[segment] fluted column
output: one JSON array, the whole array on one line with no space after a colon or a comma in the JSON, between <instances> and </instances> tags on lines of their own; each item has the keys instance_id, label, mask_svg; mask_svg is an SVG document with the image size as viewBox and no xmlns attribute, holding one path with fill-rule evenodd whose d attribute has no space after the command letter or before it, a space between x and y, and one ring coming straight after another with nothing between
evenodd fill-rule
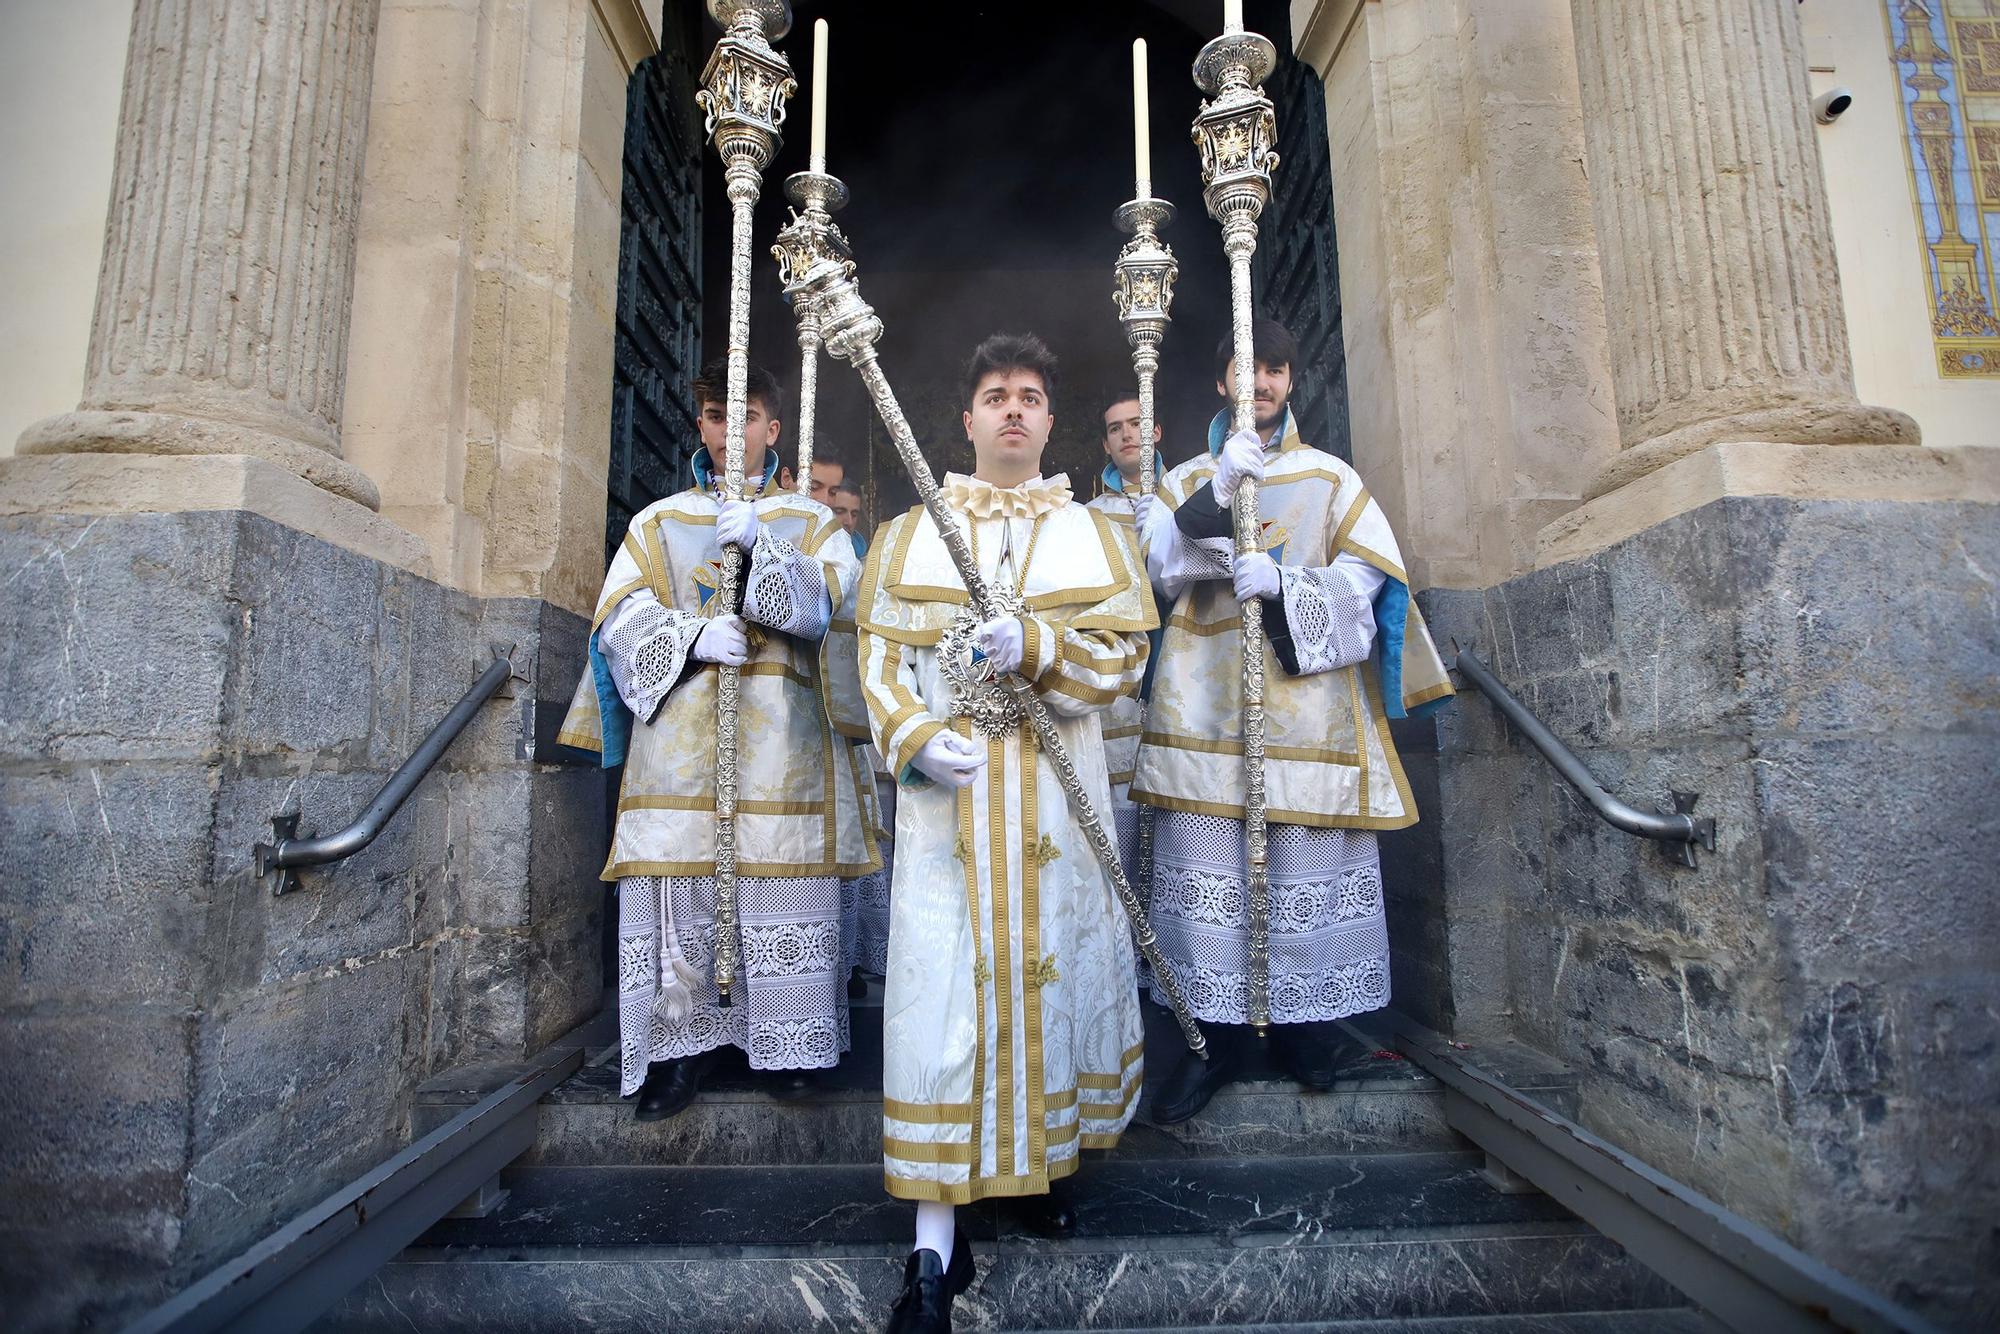
<instances>
[{"instance_id":1,"label":"fluted column","mask_svg":"<svg viewBox=\"0 0 2000 1334\"><path fill-rule=\"evenodd\" d=\"M1815 444L1917 444L1918 427L1902 413L1856 400L1827 201L1810 114L1808 71L1795 5L1788 0L1573 0L1589 171L1599 240L1622 449L1589 489L1596 496L1719 440Z\"/></svg>"},{"instance_id":2,"label":"fluted column","mask_svg":"<svg viewBox=\"0 0 2000 1334\"><path fill-rule=\"evenodd\" d=\"M138 0L134 12L96 312L80 409L31 426L19 442L22 454L107 451L161 454L250 454L270 460L337 494L375 508L378 493L365 474L340 458L340 426L361 169L379 0Z\"/></svg>"}]
</instances>

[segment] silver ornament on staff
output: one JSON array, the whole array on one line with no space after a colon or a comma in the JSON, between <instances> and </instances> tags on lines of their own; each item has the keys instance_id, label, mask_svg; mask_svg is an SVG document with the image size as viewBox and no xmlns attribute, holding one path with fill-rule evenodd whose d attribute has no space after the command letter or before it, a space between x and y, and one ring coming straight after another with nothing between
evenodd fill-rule
<instances>
[{"instance_id":1,"label":"silver ornament on staff","mask_svg":"<svg viewBox=\"0 0 2000 1334\"><path fill-rule=\"evenodd\" d=\"M832 220L808 213L795 215L774 246L786 289L796 303L810 302L830 354L851 364L860 375L909 475L965 586L969 604L945 636L966 639L971 625L1019 610L1011 596L1001 597L982 577L964 531L947 505L877 358L875 346L883 331L881 321L860 295L851 248ZM1162 963L1145 908L1120 866L1115 840L1084 791L1082 780L1050 713L1022 676L1010 674L982 681L969 715L983 733L1028 722L1056 772L1078 823L1132 923L1139 948L1161 981L1191 1051L1206 1060L1206 1043L1175 980Z\"/></svg>"},{"instance_id":2,"label":"silver ornament on staff","mask_svg":"<svg viewBox=\"0 0 2000 1334\"><path fill-rule=\"evenodd\" d=\"M1276 66L1276 51L1269 39L1237 28L1205 44L1194 65L1194 81L1206 96L1193 123L1192 138L1199 151L1206 207L1221 228L1224 249L1230 264L1234 390L1233 431L1254 430L1255 362L1253 328L1252 261L1257 246L1258 218L1271 197L1271 174L1277 163L1274 106L1259 87ZM1249 1017L1260 1035L1269 1025L1269 890L1267 868L1264 699L1266 648L1261 601L1255 598L1240 603L1243 662L1242 732L1245 767L1244 821L1250 939ZM1237 555L1263 551L1257 482L1246 478L1232 498Z\"/></svg>"},{"instance_id":3,"label":"silver ornament on staff","mask_svg":"<svg viewBox=\"0 0 2000 1334\"><path fill-rule=\"evenodd\" d=\"M791 294L801 354L800 382L795 433L798 473L796 478L798 495L809 496L815 431L818 362L822 333L817 306L802 293ZM791 175L786 182L786 194L795 207L795 216L813 226L828 229L838 236L830 215L846 205L849 196L844 184L818 167Z\"/></svg>"},{"instance_id":4,"label":"silver ornament on staff","mask_svg":"<svg viewBox=\"0 0 2000 1334\"><path fill-rule=\"evenodd\" d=\"M786 0L708 0L707 11L724 31L703 72L696 101L705 114L705 129L725 167L726 192L732 206L731 265L727 359L726 443L722 493L725 500L743 500L753 208L761 192L762 172L776 153L787 100L797 88L787 60L770 46L790 29L790 8ZM721 1005L729 1005L740 955L736 830L740 669L724 663L718 667L714 980ZM721 550L720 606L726 615L737 607L744 552L733 544Z\"/></svg>"},{"instance_id":5,"label":"silver ornament on staff","mask_svg":"<svg viewBox=\"0 0 2000 1334\"><path fill-rule=\"evenodd\" d=\"M1133 238L1123 245L1116 260L1113 299L1130 345L1138 389L1140 442L1140 495L1151 497L1155 492L1157 476L1155 437L1155 379L1159 364L1159 352L1168 324L1178 266L1170 247L1159 238L1159 230L1172 220L1174 209L1167 201L1151 197L1150 181L1140 180L1136 198L1120 206L1115 214L1116 224ZM1153 874L1154 808L1142 804L1136 811L1135 866L1141 888L1150 890Z\"/></svg>"}]
</instances>

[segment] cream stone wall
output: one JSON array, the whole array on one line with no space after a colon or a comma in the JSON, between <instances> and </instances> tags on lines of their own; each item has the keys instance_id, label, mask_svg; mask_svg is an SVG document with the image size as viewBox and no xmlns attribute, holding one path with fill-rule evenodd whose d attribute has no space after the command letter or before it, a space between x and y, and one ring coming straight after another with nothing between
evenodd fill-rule
<instances>
[{"instance_id":1,"label":"cream stone wall","mask_svg":"<svg viewBox=\"0 0 2000 1334\"><path fill-rule=\"evenodd\" d=\"M1576 504L1589 477L1619 449L1587 177L1568 0L1513 0L1502 6L1459 0L1293 0L1294 48L1325 77L1355 463L1396 524L1417 585L1479 588L1533 566L1537 530Z\"/></svg>"},{"instance_id":2,"label":"cream stone wall","mask_svg":"<svg viewBox=\"0 0 2000 1334\"><path fill-rule=\"evenodd\" d=\"M420 537L447 583L487 596L536 596L587 613L601 576L626 83L631 67L657 47L661 5L603 0L384 0L361 217L347 395L345 449L381 486L384 513Z\"/></svg>"},{"instance_id":3,"label":"cream stone wall","mask_svg":"<svg viewBox=\"0 0 2000 1334\"><path fill-rule=\"evenodd\" d=\"M1884 0L1813 0L1799 9L1815 95L1835 86L1849 87L1855 98L1845 115L1817 130L1841 275L1857 393L1862 400L1901 409L1917 419L1926 444L1943 447L2000 443L2000 379L1951 381L1937 374L1922 248L1912 196L1902 94L1890 57Z\"/></svg>"},{"instance_id":4,"label":"cream stone wall","mask_svg":"<svg viewBox=\"0 0 2000 1334\"><path fill-rule=\"evenodd\" d=\"M0 277L0 453L10 455L22 430L35 421L75 408L81 395L99 270L133 0L10 0L0 6L0 88L5 88L8 113L0 122Z\"/></svg>"}]
</instances>

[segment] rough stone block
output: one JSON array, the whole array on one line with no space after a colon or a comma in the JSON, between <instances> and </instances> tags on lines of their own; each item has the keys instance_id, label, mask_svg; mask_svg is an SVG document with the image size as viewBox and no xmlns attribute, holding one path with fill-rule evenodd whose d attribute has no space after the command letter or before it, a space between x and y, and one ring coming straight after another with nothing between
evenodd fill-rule
<instances>
[{"instance_id":1,"label":"rough stone block","mask_svg":"<svg viewBox=\"0 0 2000 1334\"><path fill-rule=\"evenodd\" d=\"M182 1236L185 1203L186 1135L192 1092L193 1015L169 1009L130 1007L83 1015L10 1015L0 1026L0 1062L12 1075L0 1083L0 1114L8 1129L0 1139L0 1243L16 1261L0 1267L0 1302L10 1328L35 1331L119 1327L166 1292L162 1281Z\"/></svg>"},{"instance_id":2,"label":"rough stone block","mask_svg":"<svg viewBox=\"0 0 2000 1334\"><path fill-rule=\"evenodd\" d=\"M2000 708L2000 608L1991 571L2000 567L2000 520L1993 505L1920 506L1886 503L1763 499L1727 501L1738 549L1762 549L1769 577L1760 597L1743 605L1744 685L1754 726L1786 733L1861 732L1988 726Z\"/></svg>"},{"instance_id":3,"label":"rough stone block","mask_svg":"<svg viewBox=\"0 0 2000 1334\"><path fill-rule=\"evenodd\" d=\"M223 734L228 744L250 753L366 751L374 721L376 630L382 595L379 563L254 515L245 515L240 529L231 597L239 606L243 624L232 648L232 663Z\"/></svg>"},{"instance_id":4,"label":"rough stone block","mask_svg":"<svg viewBox=\"0 0 2000 1334\"><path fill-rule=\"evenodd\" d=\"M1808 741L1773 739L1759 744L1755 769L1758 820L1768 859L1771 895L1780 909L1788 947L1808 976L1881 978L1910 973L1990 966L2000 934L2000 906L1992 890L2000 861L2000 808L1993 800L1997 735L1987 734L1866 736Z\"/></svg>"},{"instance_id":5,"label":"rough stone block","mask_svg":"<svg viewBox=\"0 0 2000 1334\"><path fill-rule=\"evenodd\" d=\"M8 869L0 899L0 1003L14 1005L66 1001L86 994L97 1004L131 1001L186 1005L200 985L206 966L203 937L212 802L212 770L196 764L106 764L0 774L0 860Z\"/></svg>"},{"instance_id":6,"label":"rough stone block","mask_svg":"<svg viewBox=\"0 0 2000 1334\"><path fill-rule=\"evenodd\" d=\"M427 1035L430 1070L441 1070L474 1060L514 1060L528 1055L524 988L533 946L525 932L477 932L467 931L442 938L430 952L432 973Z\"/></svg>"},{"instance_id":7,"label":"rough stone block","mask_svg":"<svg viewBox=\"0 0 2000 1334\"><path fill-rule=\"evenodd\" d=\"M0 682L5 682L5 708L0 710L0 753L22 759L207 758L216 748L228 646L236 626L225 599L234 522L223 513L114 516L11 516L0 521L0 565L11 571L5 597L0 599Z\"/></svg>"},{"instance_id":8,"label":"rough stone block","mask_svg":"<svg viewBox=\"0 0 2000 1334\"><path fill-rule=\"evenodd\" d=\"M188 1227L180 1268L191 1276L213 1265L390 1154L403 1135L410 1091L424 1072L405 1048L403 994L417 961L402 956L285 987L264 989L219 1005L203 1026L197 1056Z\"/></svg>"},{"instance_id":9,"label":"rough stone block","mask_svg":"<svg viewBox=\"0 0 2000 1334\"><path fill-rule=\"evenodd\" d=\"M361 813L389 776L377 770L355 772L315 772L288 778L228 775L218 793L213 851L214 939L223 985L232 989L283 983L302 974L367 959L412 942L412 886L420 868L433 866L441 853L444 799L433 777L414 793L374 842L349 858L323 866L300 868L300 888L286 895L274 896L255 873L251 847L271 837L270 818L281 811L299 811L303 835L332 834Z\"/></svg>"},{"instance_id":10,"label":"rough stone block","mask_svg":"<svg viewBox=\"0 0 2000 1334\"><path fill-rule=\"evenodd\" d=\"M1625 921L1642 930L1700 938L1711 949L1747 956L1763 953L1767 917L1762 886L1761 844L1753 796L1753 773L1740 746L1717 744L1633 752L1598 749L1587 752L1586 760L1603 786L1642 811L1671 806L1671 790L1698 792L1697 814L1714 816L1718 821L1717 851L1698 850L1696 869L1685 868L1661 850L1665 845L1620 831L1603 820L1583 797L1557 776L1548 778L1548 883L1552 907L1581 921Z\"/></svg>"}]
</instances>

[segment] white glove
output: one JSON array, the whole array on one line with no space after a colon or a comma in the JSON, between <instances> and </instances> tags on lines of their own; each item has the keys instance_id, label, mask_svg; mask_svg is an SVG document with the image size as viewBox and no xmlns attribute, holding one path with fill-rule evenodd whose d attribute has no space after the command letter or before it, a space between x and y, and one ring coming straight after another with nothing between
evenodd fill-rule
<instances>
[{"instance_id":1,"label":"white glove","mask_svg":"<svg viewBox=\"0 0 2000 1334\"><path fill-rule=\"evenodd\" d=\"M1218 506L1229 507L1241 482L1247 479L1262 480L1264 473L1264 446L1254 430L1244 430L1234 434L1224 443L1219 453L1216 472L1212 484Z\"/></svg>"},{"instance_id":2,"label":"white glove","mask_svg":"<svg viewBox=\"0 0 2000 1334\"><path fill-rule=\"evenodd\" d=\"M745 623L739 615L729 615L710 620L701 628L691 649L693 656L699 661L735 666L742 666L750 655Z\"/></svg>"},{"instance_id":3,"label":"white glove","mask_svg":"<svg viewBox=\"0 0 2000 1334\"><path fill-rule=\"evenodd\" d=\"M1003 617L981 623L975 630L974 645L988 660L997 674L1006 674L1018 670L1022 663L1025 635L1020 619L1013 617Z\"/></svg>"},{"instance_id":4,"label":"white glove","mask_svg":"<svg viewBox=\"0 0 2000 1334\"><path fill-rule=\"evenodd\" d=\"M719 545L735 545L747 554L757 541L763 525L756 515L754 505L746 500L724 500L721 505L716 524L716 534Z\"/></svg>"},{"instance_id":5,"label":"white glove","mask_svg":"<svg viewBox=\"0 0 2000 1334\"><path fill-rule=\"evenodd\" d=\"M939 783L954 789L970 786L987 762L987 747L946 728L940 731L924 744L911 762L919 771Z\"/></svg>"},{"instance_id":6,"label":"white glove","mask_svg":"<svg viewBox=\"0 0 2000 1334\"><path fill-rule=\"evenodd\" d=\"M1275 561L1264 552L1238 554L1233 560L1233 582L1235 594L1240 603L1255 598L1273 598L1279 595L1281 584L1279 568Z\"/></svg>"}]
</instances>

